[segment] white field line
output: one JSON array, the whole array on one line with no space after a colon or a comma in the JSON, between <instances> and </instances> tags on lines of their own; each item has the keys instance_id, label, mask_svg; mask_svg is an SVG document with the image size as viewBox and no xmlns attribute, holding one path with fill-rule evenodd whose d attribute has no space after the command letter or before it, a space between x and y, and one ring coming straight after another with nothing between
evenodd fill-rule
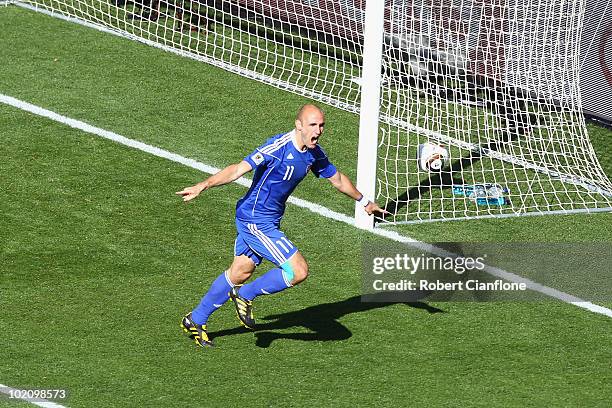
<instances>
[{"instance_id":1,"label":"white field line","mask_svg":"<svg viewBox=\"0 0 612 408\"><path fill-rule=\"evenodd\" d=\"M45 117L69 126L163 158L173 161L209 174L213 174L219 171L220 169L139 141L127 138L123 136L56 113L26 102L4 95L0 93L0 102L40 116ZM612 317L612 310L589 302L572 295L538 283L510 272L491 266L486 266L484 270L493 276L515 283L525 283L529 289L605 316ZM364 231L399 242L442 257L455 257L459 255L429 244L418 241L412 238L387 229L364 230ZM291 196L288 201L292 204L309 210L324 217L350 225L354 227L354 219L348 216L311 202ZM251 180L242 177L235 182L246 187L250 187Z\"/></svg>"},{"instance_id":2,"label":"white field line","mask_svg":"<svg viewBox=\"0 0 612 408\"><path fill-rule=\"evenodd\" d=\"M20 400L25 401L40 407L47 408L66 408L65 406L43 399L39 398L33 399L19 396L21 395L20 390L0 384L0 392L10 396L13 395L16 400ZM14 396L16 395L21 397Z\"/></svg>"}]
</instances>

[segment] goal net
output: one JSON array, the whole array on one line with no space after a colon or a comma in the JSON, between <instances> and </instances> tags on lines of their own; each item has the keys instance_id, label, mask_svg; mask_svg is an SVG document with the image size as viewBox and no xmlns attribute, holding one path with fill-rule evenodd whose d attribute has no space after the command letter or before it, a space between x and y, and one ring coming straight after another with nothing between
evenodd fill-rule
<instances>
[{"instance_id":1,"label":"goal net","mask_svg":"<svg viewBox=\"0 0 612 408\"><path fill-rule=\"evenodd\" d=\"M612 185L601 168L586 132L578 86L579 48L584 8L583 0L385 0L382 54L378 147L367 160L377 160L376 200L392 214L380 222L400 223L464 218L611 210ZM17 0L15 4L93 25L119 35L159 47L352 112L359 113L366 0Z\"/></svg>"},{"instance_id":2,"label":"goal net","mask_svg":"<svg viewBox=\"0 0 612 408\"><path fill-rule=\"evenodd\" d=\"M580 39L584 6L583 1L529 0L414 0L410 2L395 1L389 9L383 61L383 81L381 103L382 126L379 153L378 193L393 215L390 221L401 222L464 218L540 214L550 212L609 211L612 186L600 165L587 135L578 86Z\"/></svg>"}]
</instances>

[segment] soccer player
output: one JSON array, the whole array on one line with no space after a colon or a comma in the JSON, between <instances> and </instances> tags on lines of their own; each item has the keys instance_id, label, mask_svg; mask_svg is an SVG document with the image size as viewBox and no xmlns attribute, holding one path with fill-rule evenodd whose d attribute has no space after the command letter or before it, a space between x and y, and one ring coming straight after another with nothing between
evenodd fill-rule
<instances>
[{"instance_id":1,"label":"soccer player","mask_svg":"<svg viewBox=\"0 0 612 408\"><path fill-rule=\"evenodd\" d=\"M234 303L238 318L245 327L253 329L255 324L252 301L258 296L276 293L303 282L308 277L308 264L296 246L279 228L288 197L310 170L316 177L326 178L339 191L361 203L368 214L385 212L377 204L366 199L355 187L351 181L332 164L319 144L325 123L325 116L321 109L308 103L300 109L295 120L295 130L274 136L238 163L230 165L204 181L176 193L186 202L194 199L204 190L232 182L251 170L255 170L251 187L243 198L237 202L235 222L238 234L234 246L234 258L230 267L216 278L197 307L182 319L181 324L185 332L189 333L199 346L206 347L214 345L207 333L207 322L211 314L231 298ZM243 285L247 281L264 258L277 266L251 282Z\"/></svg>"}]
</instances>

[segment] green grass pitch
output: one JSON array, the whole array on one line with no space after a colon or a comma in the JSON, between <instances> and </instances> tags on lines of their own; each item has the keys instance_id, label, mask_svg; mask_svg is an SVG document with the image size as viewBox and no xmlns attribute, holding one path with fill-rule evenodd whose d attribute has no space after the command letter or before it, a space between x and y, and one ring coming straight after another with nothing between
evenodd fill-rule
<instances>
[{"instance_id":1,"label":"green grass pitch","mask_svg":"<svg viewBox=\"0 0 612 408\"><path fill-rule=\"evenodd\" d=\"M230 305L220 309L209 323L218 348L200 350L180 332L179 318L197 303L210 282L229 265L234 236L233 210L245 188L233 184L209 191L187 206L173 192L204 178L204 174L4 105L0 105L0 269L0 384L24 388L66 388L69 392L66 407L302 406L610 406L612 319L561 302L495 303L364 304L359 301L362 243L385 240L290 205L282 227L308 258L313 275L301 287L257 300L256 313L263 329L254 334L240 329ZM15 7L0 7L0 92L89 123L219 167L239 160L269 135L290 129L295 111L304 99L162 51ZM612 214L599 214L468 221L392 227L401 233L428 241L612 242ZM329 107L323 144L335 163L350 176L355 177L357 117ZM297 196L350 215L353 204L325 183L311 178L296 191ZM607 173L612 174L610 132L591 127L589 131ZM0 406L28 406L0 396Z\"/></svg>"}]
</instances>

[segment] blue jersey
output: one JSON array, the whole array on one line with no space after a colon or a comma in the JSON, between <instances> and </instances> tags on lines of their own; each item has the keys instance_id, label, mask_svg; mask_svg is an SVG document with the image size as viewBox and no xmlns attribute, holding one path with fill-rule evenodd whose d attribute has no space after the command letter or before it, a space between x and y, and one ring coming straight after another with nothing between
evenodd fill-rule
<instances>
[{"instance_id":1,"label":"blue jersey","mask_svg":"<svg viewBox=\"0 0 612 408\"><path fill-rule=\"evenodd\" d=\"M307 174L309 170L317 177L329 178L337 172L336 168L328 159L323 149L317 145L314 149L298 150L294 143L295 131L274 136L243 159L255 170L252 184L246 195L236 205L236 218L243 221L279 223L284 213L287 200L295 188Z\"/></svg>"}]
</instances>

